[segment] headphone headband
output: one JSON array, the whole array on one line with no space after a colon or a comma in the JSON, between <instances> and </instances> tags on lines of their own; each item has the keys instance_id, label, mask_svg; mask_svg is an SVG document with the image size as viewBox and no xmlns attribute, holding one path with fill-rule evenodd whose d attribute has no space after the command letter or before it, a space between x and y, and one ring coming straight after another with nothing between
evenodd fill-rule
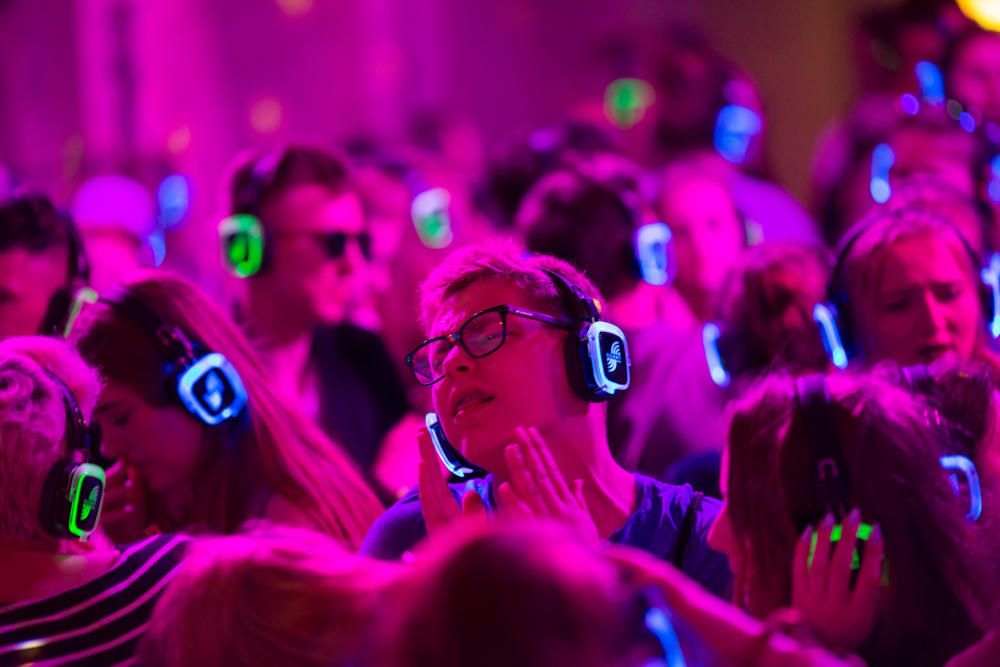
<instances>
[{"instance_id":1,"label":"headphone headband","mask_svg":"<svg viewBox=\"0 0 1000 667\"><path fill-rule=\"evenodd\" d=\"M125 287L115 287L109 296L101 296L99 300L126 317L156 341L167 360L187 364L191 363L194 359L197 345L189 338L179 326L169 322L162 317L142 299Z\"/></svg>"},{"instance_id":2,"label":"headphone headband","mask_svg":"<svg viewBox=\"0 0 1000 667\"><path fill-rule=\"evenodd\" d=\"M594 298L588 297L584 291L571 280L557 271L548 269L541 269L545 274L549 276L558 291L562 293L564 300L570 308L572 317L582 322L596 322L600 320L599 308Z\"/></svg>"},{"instance_id":3,"label":"headphone headband","mask_svg":"<svg viewBox=\"0 0 1000 667\"><path fill-rule=\"evenodd\" d=\"M798 377L795 382L795 394L816 477L816 486L818 498L826 510L834 514L838 522L846 516L850 500L850 478L839 441L830 395L824 376L819 373Z\"/></svg>"}]
</instances>

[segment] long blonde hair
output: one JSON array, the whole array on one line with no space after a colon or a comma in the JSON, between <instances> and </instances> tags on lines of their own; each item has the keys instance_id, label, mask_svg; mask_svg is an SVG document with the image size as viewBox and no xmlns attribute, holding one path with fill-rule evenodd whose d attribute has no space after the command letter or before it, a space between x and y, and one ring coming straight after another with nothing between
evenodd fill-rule
<instances>
[{"instance_id":1,"label":"long blonde hair","mask_svg":"<svg viewBox=\"0 0 1000 667\"><path fill-rule=\"evenodd\" d=\"M253 490L263 489L286 499L307 515L315 528L356 548L383 507L345 454L285 398L277 394L253 348L239 328L194 285L178 276L162 272L140 272L121 286L162 318L208 349L225 355L240 375L248 394L249 427L240 428L230 424L210 428L215 445L198 487L197 517L211 532L230 533L260 512L249 506ZM163 374L165 360L152 332L145 331L113 306L97 303L72 335L84 357L99 367L104 377L131 388L150 405L161 406L176 400L165 386Z\"/></svg>"}]
</instances>

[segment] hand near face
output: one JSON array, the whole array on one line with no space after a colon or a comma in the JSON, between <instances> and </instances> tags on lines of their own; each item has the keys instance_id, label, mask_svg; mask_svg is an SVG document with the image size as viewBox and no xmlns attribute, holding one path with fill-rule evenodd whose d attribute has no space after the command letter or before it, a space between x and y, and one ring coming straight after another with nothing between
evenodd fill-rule
<instances>
[{"instance_id":1,"label":"hand near face","mask_svg":"<svg viewBox=\"0 0 1000 667\"><path fill-rule=\"evenodd\" d=\"M548 446L536 428L518 428L514 431L518 440L505 448L505 457L511 480L500 485L498 492L501 509L510 516L526 518L530 517L554 519L572 526L588 540L597 541L599 537L597 528L589 512L583 493L583 485L579 479L569 483L553 459Z\"/></svg>"},{"instance_id":2,"label":"hand near face","mask_svg":"<svg viewBox=\"0 0 1000 667\"><path fill-rule=\"evenodd\" d=\"M425 427L418 430L418 443L420 455L419 472L419 485L418 489L421 507L428 534L432 533L464 516L481 517L486 515L486 509L481 498L475 490L469 490L463 495L461 505L456 502L448 485L448 478L435 451L429 432Z\"/></svg>"},{"instance_id":3,"label":"hand near face","mask_svg":"<svg viewBox=\"0 0 1000 667\"><path fill-rule=\"evenodd\" d=\"M140 484L135 478L134 471L130 471L123 461L120 460L107 471L105 491L99 524L100 529L116 544L127 544L143 539L147 522L146 509Z\"/></svg>"},{"instance_id":4,"label":"hand near face","mask_svg":"<svg viewBox=\"0 0 1000 667\"><path fill-rule=\"evenodd\" d=\"M806 623L823 638L834 645L845 650L854 650L868 637L874 627L881 584L884 547L880 529L876 525L867 541L857 581L851 588L852 560L858 540L857 532L861 522L859 510L855 509L845 518L841 540L831 549L831 536L834 526L833 516L829 515L816 529L818 536L812 566L808 564L813 528L807 528L797 543L793 564L793 591L792 606L801 612Z\"/></svg>"}]
</instances>

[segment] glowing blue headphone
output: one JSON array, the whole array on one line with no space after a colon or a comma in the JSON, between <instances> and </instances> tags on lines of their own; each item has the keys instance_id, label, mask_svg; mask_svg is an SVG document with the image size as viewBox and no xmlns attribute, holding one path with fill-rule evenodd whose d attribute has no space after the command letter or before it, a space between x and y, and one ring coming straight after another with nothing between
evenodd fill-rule
<instances>
[{"instance_id":1,"label":"glowing blue headphone","mask_svg":"<svg viewBox=\"0 0 1000 667\"><path fill-rule=\"evenodd\" d=\"M102 297L101 301L134 323L155 340L164 360L164 380L168 394L175 395L183 406L195 419L209 426L214 426L240 417L248 406L248 395L238 372L223 354L206 350L203 345L191 339L177 326L165 320L140 298L122 287L108 297Z\"/></svg>"}]
</instances>

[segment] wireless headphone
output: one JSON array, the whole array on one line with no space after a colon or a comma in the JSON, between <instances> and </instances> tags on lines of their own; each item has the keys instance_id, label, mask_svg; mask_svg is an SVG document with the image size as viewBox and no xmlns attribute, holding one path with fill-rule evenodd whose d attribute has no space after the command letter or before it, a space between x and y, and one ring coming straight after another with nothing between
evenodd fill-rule
<instances>
[{"instance_id":1,"label":"wireless headphone","mask_svg":"<svg viewBox=\"0 0 1000 667\"><path fill-rule=\"evenodd\" d=\"M43 526L49 533L58 538L86 540L97 528L103 504L105 485L105 473L101 467L91 461L99 447L101 436L98 423L87 424L71 390L57 375L45 369L46 373L59 388L62 395L66 416L65 435L69 456L58 461L50 468L43 486L39 518Z\"/></svg>"},{"instance_id":2,"label":"wireless headphone","mask_svg":"<svg viewBox=\"0 0 1000 667\"><path fill-rule=\"evenodd\" d=\"M177 326L160 317L146 302L126 289L121 288L108 297L102 297L101 301L134 323L156 342L164 362L163 379L168 396L175 396L192 416L204 425L213 426L238 418L247 409L248 395L239 374L229 360L220 353L207 350L204 345L191 339Z\"/></svg>"},{"instance_id":3,"label":"wireless headphone","mask_svg":"<svg viewBox=\"0 0 1000 667\"><path fill-rule=\"evenodd\" d=\"M845 369L849 361L857 356L860 348L850 306L844 274L846 261L852 249L862 237L888 217L898 218L912 213L912 209L898 209L877 215L873 218L859 222L846 233L835 253L836 258L831 276L828 293L828 302L817 304L812 317L819 327L825 348L831 361L837 368ZM1000 254L992 254L984 266L979 255L969 244L960 231L945 219L939 218L942 224L953 230L963 247L979 279L976 286L989 337L995 339L1000 337Z\"/></svg>"},{"instance_id":4,"label":"wireless headphone","mask_svg":"<svg viewBox=\"0 0 1000 667\"><path fill-rule=\"evenodd\" d=\"M262 196L271 188L284 159L285 151L272 151L255 160L247 185L236 193L232 214L221 221L218 228L221 244L223 265L237 278L248 278L258 274L267 268L268 233L259 216L259 208Z\"/></svg>"},{"instance_id":5,"label":"wireless headphone","mask_svg":"<svg viewBox=\"0 0 1000 667\"><path fill-rule=\"evenodd\" d=\"M563 297L573 319L581 323L580 328L568 338L566 350L567 371L572 385L580 397L590 402L602 402L627 389L630 383L631 360L625 335L619 327L601 319L598 304L569 279L553 270L543 269Z\"/></svg>"}]
</instances>

